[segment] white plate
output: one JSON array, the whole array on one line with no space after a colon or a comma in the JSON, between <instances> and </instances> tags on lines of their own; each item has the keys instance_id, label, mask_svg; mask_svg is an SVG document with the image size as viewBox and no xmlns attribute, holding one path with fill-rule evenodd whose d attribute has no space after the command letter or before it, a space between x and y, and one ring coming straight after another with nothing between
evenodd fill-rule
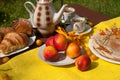
<instances>
[{"instance_id":1,"label":"white plate","mask_svg":"<svg viewBox=\"0 0 120 80\"><path fill-rule=\"evenodd\" d=\"M60 57L58 61L54 62L51 62L44 59L43 53L44 49L46 46L45 44L43 45L39 48L38 55L40 58L42 60L47 63L51 65L58 66L63 66L73 64L75 61L75 59L72 59L65 55L64 51L60 51L59 53ZM82 51L82 53L83 53L83 52Z\"/></svg>"},{"instance_id":2,"label":"white plate","mask_svg":"<svg viewBox=\"0 0 120 80\"><path fill-rule=\"evenodd\" d=\"M6 55L1 53L0 52L0 57L10 56L11 55L16 54L29 48L29 46L31 46L34 42L36 38L35 34L33 34L30 38L30 40L28 46L25 47L21 49L15 51Z\"/></svg>"},{"instance_id":3,"label":"white plate","mask_svg":"<svg viewBox=\"0 0 120 80\"><path fill-rule=\"evenodd\" d=\"M89 41L89 47L90 49L93 53L94 54L98 57L106 61L113 63L120 64L120 62L118 61L113 60L105 57L99 54L93 47L94 43L93 45L93 38L91 36L91 39Z\"/></svg>"},{"instance_id":4,"label":"white plate","mask_svg":"<svg viewBox=\"0 0 120 80\"><path fill-rule=\"evenodd\" d=\"M92 30L92 28L88 25L86 23L84 32L79 33L83 35L84 34L90 33ZM64 29L68 32L69 32L73 30L73 26L69 25Z\"/></svg>"}]
</instances>

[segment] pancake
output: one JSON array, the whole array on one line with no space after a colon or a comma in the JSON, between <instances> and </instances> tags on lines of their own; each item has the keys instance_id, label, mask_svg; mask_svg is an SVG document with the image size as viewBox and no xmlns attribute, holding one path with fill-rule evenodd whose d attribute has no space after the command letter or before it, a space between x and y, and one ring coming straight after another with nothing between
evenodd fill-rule
<instances>
[{"instance_id":1,"label":"pancake","mask_svg":"<svg viewBox=\"0 0 120 80\"><path fill-rule=\"evenodd\" d=\"M105 57L116 61L120 61L120 29L118 28L110 28L112 29L108 29L98 32L97 34L93 35L93 48L101 55ZM101 33L102 31L102 35Z\"/></svg>"}]
</instances>

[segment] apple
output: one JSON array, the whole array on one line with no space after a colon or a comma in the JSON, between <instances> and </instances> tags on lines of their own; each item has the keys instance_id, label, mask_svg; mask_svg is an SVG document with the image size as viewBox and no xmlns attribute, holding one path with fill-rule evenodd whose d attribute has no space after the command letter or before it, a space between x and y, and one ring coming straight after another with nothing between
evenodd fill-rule
<instances>
[{"instance_id":1,"label":"apple","mask_svg":"<svg viewBox=\"0 0 120 80\"><path fill-rule=\"evenodd\" d=\"M74 58L78 57L81 53L80 54L81 50L80 45L76 42L74 41L69 43L67 48L65 52L66 52L67 56L71 57L69 58Z\"/></svg>"},{"instance_id":2,"label":"apple","mask_svg":"<svg viewBox=\"0 0 120 80\"><path fill-rule=\"evenodd\" d=\"M45 41L46 46L55 46L53 44L53 40L54 36L49 36L51 37L47 38L46 43Z\"/></svg>"},{"instance_id":3,"label":"apple","mask_svg":"<svg viewBox=\"0 0 120 80\"><path fill-rule=\"evenodd\" d=\"M84 71L88 70L89 69L91 64L91 60L90 60L89 56L85 55L82 55L80 56L76 59L75 64L79 70Z\"/></svg>"},{"instance_id":4,"label":"apple","mask_svg":"<svg viewBox=\"0 0 120 80\"><path fill-rule=\"evenodd\" d=\"M45 60L52 61L53 62L58 60L59 58L58 51L52 46L46 46L43 52L43 57L44 55Z\"/></svg>"},{"instance_id":5,"label":"apple","mask_svg":"<svg viewBox=\"0 0 120 80\"><path fill-rule=\"evenodd\" d=\"M53 42L54 46L58 51L62 51L66 49L68 44L68 40L67 39L64 35L60 34L56 34L54 37Z\"/></svg>"}]
</instances>

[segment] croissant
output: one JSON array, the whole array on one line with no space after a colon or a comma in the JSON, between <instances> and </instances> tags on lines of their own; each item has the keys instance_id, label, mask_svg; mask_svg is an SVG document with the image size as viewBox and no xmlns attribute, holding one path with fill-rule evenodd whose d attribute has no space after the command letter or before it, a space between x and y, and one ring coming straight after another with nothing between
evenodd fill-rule
<instances>
[{"instance_id":1,"label":"croissant","mask_svg":"<svg viewBox=\"0 0 120 80\"><path fill-rule=\"evenodd\" d=\"M12 27L0 27L0 33L2 33L4 35L10 32L12 32L16 30Z\"/></svg>"},{"instance_id":2,"label":"croissant","mask_svg":"<svg viewBox=\"0 0 120 80\"><path fill-rule=\"evenodd\" d=\"M7 34L7 33L15 31L13 27L0 27L0 42L1 42L5 34Z\"/></svg>"},{"instance_id":3,"label":"croissant","mask_svg":"<svg viewBox=\"0 0 120 80\"><path fill-rule=\"evenodd\" d=\"M6 54L10 54L9 53L19 49L23 48L28 45L29 41L29 39L27 35L23 33L11 32L9 33L7 33L4 37L0 44L0 53Z\"/></svg>"},{"instance_id":4,"label":"croissant","mask_svg":"<svg viewBox=\"0 0 120 80\"><path fill-rule=\"evenodd\" d=\"M31 36L33 32L32 29L32 25L31 24L28 20L23 18L19 18L19 19L14 21L14 23L12 27L14 27L15 31L17 32L24 33L30 36L30 34Z\"/></svg>"},{"instance_id":5,"label":"croissant","mask_svg":"<svg viewBox=\"0 0 120 80\"><path fill-rule=\"evenodd\" d=\"M3 40L4 34L0 32L0 42Z\"/></svg>"}]
</instances>

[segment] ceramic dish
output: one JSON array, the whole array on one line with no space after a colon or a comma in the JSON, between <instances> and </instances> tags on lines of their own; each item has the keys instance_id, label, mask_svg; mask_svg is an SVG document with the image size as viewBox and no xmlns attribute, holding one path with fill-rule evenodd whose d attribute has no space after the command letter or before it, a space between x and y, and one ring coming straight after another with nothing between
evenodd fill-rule
<instances>
[{"instance_id":1,"label":"ceramic dish","mask_svg":"<svg viewBox=\"0 0 120 80\"><path fill-rule=\"evenodd\" d=\"M62 18L61 17L61 22L65 24L71 24L71 19L81 17L79 15L75 14L74 14L70 20L67 20L67 22ZM29 20L30 20L30 19L29 18Z\"/></svg>"},{"instance_id":2,"label":"ceramic dish","mask_svg":"<svg viewBox=\"0 0 120 80\"><path fill-rule=\"evenodd\" d=\"M44 59L43 55L43 51L46 46L44 45L46 44L43 45L39 48L38 55L42 61L43 61L51 65L58 66L63 66L73 64L75 61L75 59L72 59L67 56L66 56L64 51L60 51L59 54L60 57L58 61L54 62L51 62ZM83 52L82 51L82 53L83 53Z\"/></svg>"},{"instance_id":3,"label":"ceramic dish","mask_svg":"<svg viewBox=\"0 0 120 80\"><path fill-rule=\"evenodd\" d=\"M91 37L91 39L89 41L89 47L90 49L93 53L94 54L98 57L106 61L117 64L120 64L120 61L116 61L109 58L105 57L101 55L94 49L93 44L94 46L93 41L93 37Z\"/></svg>"},{"instance_id":4,"label":"ceramic dish","mask_svg":"<svg viewBox=\"0 0 120 80\"><path fill-rule=\"evenodd\" d=\"M92 28L88 25L86 23L85 28L85 30L79 34L86 34L91 32L92 30ZM69 25L64 29L68 32L69 32L73 30L73 26Z\"/></svg>"},{"instance_id":5,"label":"ceramic dish","mask_svg":"<svg viewBox=\"0 0 120 80\"><path fill-rule=\"evenodd\" d=\"M15 51L6 55L1 53L0 52L0 57L10 56L11 55L16 54L25 50L29 48L29 46L31 46L34 42L36 38L35 34L33 34L30 38L30 40L28 46L26 46L26 47Z\"/></svg>"}]
</instances>

